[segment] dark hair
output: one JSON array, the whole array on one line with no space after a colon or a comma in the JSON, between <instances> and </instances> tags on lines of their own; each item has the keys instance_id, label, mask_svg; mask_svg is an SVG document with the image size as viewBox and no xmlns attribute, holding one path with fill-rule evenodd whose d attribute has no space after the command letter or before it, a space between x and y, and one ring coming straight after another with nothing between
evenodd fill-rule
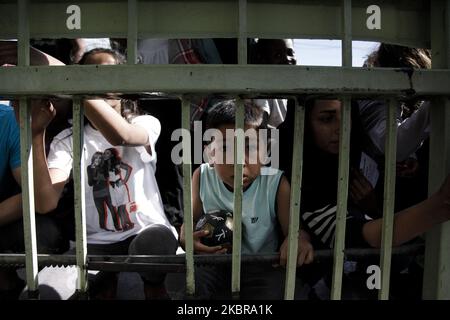
<instances>
[{"instance_id":1,"label":"dark hair","mask_svg":"<svg viewBox=\"0 0 450 320\"><path fill-rule=\"evenodd\" d=\"M222 125L230 124L235 125L235 115L237 102L234 98L229 100L223 100L213 105L213 106L208 112L206 119L206 129L217 128ZM244 124L246 125L253 126L259 129L267 127L267 122L264 116L264 112L262 108L256 105L252 102L247 99L244 103L245 112L244 117Z\"/></svg>"},{"instance_id":2,"label":"dark hair","mask_svg":"<svg viewBox=\"0 0 450 320\"><path fill-rule=\"evenodd\" d=\"M364 144L366 143L366 136L360 117L359 112L359 108L356 100L351 100L351 114L350 147L350 162L353 163L357 162L358 160ZM306 100L305 105L305 130L304 137L305 149L318 150L313 140L311 122L311 113L316 104L317 101L328 100L334 100L336 99L324 98L319 98L315 99L310 99ZM313 151L309 151L310 153Z\"/></svg>"},{"instance_id":3,"label":"dark hair","mask_svg":"<svg viewBox=\"0 0 450 320\"><path fill-rule=\"evenodd\" d=\"M431 53L429 49L413 48L404 46L381 43L378 49L371 53L366 61L365 66L370 67L408 68L421 69L431 69ZM403 120L411 116L413 112L417 110L423 102L412 97L403 101L401 107L402 111L401 115Z\"/></svg>"},{"instance_id":4,"label":"dark hair","mask_svg":"<svg viewBox=\"0 0 450 320\"><path fill-rule=\"evenodd\" d=\"M375 67L398 68L413 68L417 69L421 68L426 69L431 69L431 53L429 49L413 48L404 46L381 43L377 50L373 51L368 57L366 64L367 67Z\"/></svg>"},{"instance_id":5,"label":"dark hair","mask_svg":"<svg viewBox=\"0 0 450 320\"><path fill-rule=\"evenodd\" d=\"M311 113L318 100L331 100L331 98L319 98L307 100L305 104L305 122L304 145L302 191L301 212L316 210L330 204L337 204L338 173L339 159L339 154L331 154L319 148L314 141L311 124ZM364 136L359 119L359 111L356 102L352 100L351 117L350 146L350 152L349 157L350 167L355 167L359 168L360 157L362 149Z\"/></svg>"},{"instance_id":6,"label":"dark hair","mask_svg":"<svg viewBox=\"0 0 450 320\"><path fill-rule=\"evenodd\" d=\"M116 50L104 48L95 48L85 53L78 63L81 65L85 65L88 58L94 54L103 53L111 55L114 59L116 64L124 64L126 61L124 56ZM129 123L135 117L141 114L140 110L136 101L128 99L121 99L121 114Z\"/></svg>"},{"instance_id":7,"label":"dark hair","mask_svg":"<svg viewBox=\"0 0 450 320\"><path fill-rule=\"evenodd\" d=\"M297 64L294 52L288 50L286 43L286 41L293 41L293 39L256 39L249 47L249 51L248 62L251 64Z\"/></svg>"},{"instance_id":8,"label":"dark hair","mask_svg":"<svg viewBox=\"0 0 450 320\"><path fill-rule=\"evenodd\" d=\"M93 54L103 53L111 55L115 60L115 64L122 64L126 63L126 59L125 58L119 51L111 49L105 48L95 48L91 50L86 52L85 52L79 62L80 65L85 65L88 58L90 56L95 55Z\"/></svg>"}]
</instances>

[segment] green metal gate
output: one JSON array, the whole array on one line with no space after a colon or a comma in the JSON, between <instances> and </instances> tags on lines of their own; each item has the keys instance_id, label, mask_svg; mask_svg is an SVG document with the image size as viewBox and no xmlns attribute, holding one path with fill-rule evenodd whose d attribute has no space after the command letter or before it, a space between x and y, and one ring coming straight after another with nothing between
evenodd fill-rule
<instances>
[{"instance_id":1,"label":"green metal gate","mask_svg":"<svg viewBox=\"0 0 450 320\"><path fill-rule=\"evenodd\" d=\"M1 0L0 39L18 39L18 67L0 69L0 96L20 99L20 116L23 202L26 245L26 255L0 255L1 262L25 259L29 293L37 292L38 261L35 230L30 115L26 97L61 95L73 98L74 123L74 168L78 279L77 288L81 293L87 290L87 258L82 175L80 170L83 110L80 102L84 95L112 92L146 94L158 91L182 99L182 127L190 128L189 98L198 95L226 93L240 99L262 95L295 98L295 130L289 235L290 240L285 295L285 299L293 299L295 286L298 218L302 172L302 145L304 122L304 108L296 97L302 94L325 95L343 99L339 167L338 210L334 256L332 299L340 299L343 272L346 202L348 182L350 99L354 97L379 98L390 101L386 161L383 242L381 250L382 285L379 298L388 299L391 256L396 139L395 110L397 97L408 92L433 99L429 190L434 192L450 169L450 6L450 0L375 1L357 0L287 0L279 1L257 0L194 0L184 1L92 0L64 1L48 0ZM38 67L29 65L29 38L63 38L108 37L127 38L129 64L117 66L94 66ZM238 65L136 65L137 38L214 38L238 38ZM247 38L321 38L342 40L342 67L314 67L259 65L247 65ZM352 40L368 40L431 48L433 56L433 70L416 71L411 75L396 69L351 68ZM448 223L438 227L427 235L423 297L430 299L450 299L450 227ZM242 187L242 179L235 179L235 225L232 260L232 290L237 298L240 290ZM192 210L185 209L187 231L186 258L186 277L188 294L194 294L194 261L192 235ZM184 141L184 208L191 208L191 174L189 141ZM380 28L372 28L368 22L375 11L367 10L375 4L380 10ZM243 135L237 135L237 164L243 156ZM241 103L236 116L236 128L243 128L243 108ZM242 165L235 165L235 177L242 177Z\"/></svg>"}]
</instances>

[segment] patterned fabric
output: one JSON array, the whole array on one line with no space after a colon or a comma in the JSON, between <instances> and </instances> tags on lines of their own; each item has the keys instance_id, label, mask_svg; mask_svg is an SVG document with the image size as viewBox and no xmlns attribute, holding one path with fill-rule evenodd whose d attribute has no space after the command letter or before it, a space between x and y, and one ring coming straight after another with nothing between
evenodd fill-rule
<instances>
[{"instance_id":1,"label":"patterned fabric","mask_svg":"<svg viewBox=\"0 0 450 320\"><path fill-rule=\"evenodd\" d=\"M177 39L170 41L169 48L169 64L195 64L204 63L204 62L194 48L193 43L191 39Z\"/></svg>"}]
</instances>

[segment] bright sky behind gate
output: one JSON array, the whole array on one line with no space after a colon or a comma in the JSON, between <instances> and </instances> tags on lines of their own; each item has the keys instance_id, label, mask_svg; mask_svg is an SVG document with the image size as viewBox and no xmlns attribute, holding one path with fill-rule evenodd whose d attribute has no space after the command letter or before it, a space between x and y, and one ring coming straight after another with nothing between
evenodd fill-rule
<instances>
[{"instance_id":1,"label":"bright sky behind gate","mask_svg":"<svg viewBox=\"0 0 450 320\"><path fill-rule=\"evenodd\" d=\"M341 66L341 40L316 40L294 39L294 48L296 55L298 65L323 66ZM353 56L352 60L353 67L361 67L366 59L369 53L376 49L379 43L375 42L357 41L352 41L353 53L352 51Z\"/></svg>"}]
</instances>

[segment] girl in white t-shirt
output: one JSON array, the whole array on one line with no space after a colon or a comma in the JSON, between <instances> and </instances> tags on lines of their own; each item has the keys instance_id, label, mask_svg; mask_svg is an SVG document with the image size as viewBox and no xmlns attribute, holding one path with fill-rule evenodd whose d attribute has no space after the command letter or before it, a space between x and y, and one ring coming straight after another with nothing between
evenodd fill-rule
<instances>
[{"instance_id":1,"label":"girl in white t-shirt","mask_svg":"<svg viewBox=\"0 0 450 320\"><path fill-rule=\"evenodd\" d=\"M87 177L85 184L85 205L88 254L105 255L150 255L175 254L178 245L176 231L170 224L164 212L160 194L155 178L155 164L156 160L155 145L161 129L158 119L148 115L137 115L136 103L126 100L87 99L83 102L87 123L84 128L84 141L82 159L82 169ZM73 153L72 128L64 130L53 139L47 158L44 147L44 137L46 128L55 115L56 111L51 103L33 107L33 150L35 178L35 198L37 211L45 213L56 208L64 186L68 181L73 165ZM169 298L164 285L165 273L153 272L141 273L144 282L145 296L149 299ZM117 64L123 61L120 55L110 49L95 49L86 53L80 62L86 64ZM99 286L92 286L91 298L114 298L117 281L117 274L103 272L104 279ZM118 199L119 192L122 196Z\"/></svg>"}]
</instances>

